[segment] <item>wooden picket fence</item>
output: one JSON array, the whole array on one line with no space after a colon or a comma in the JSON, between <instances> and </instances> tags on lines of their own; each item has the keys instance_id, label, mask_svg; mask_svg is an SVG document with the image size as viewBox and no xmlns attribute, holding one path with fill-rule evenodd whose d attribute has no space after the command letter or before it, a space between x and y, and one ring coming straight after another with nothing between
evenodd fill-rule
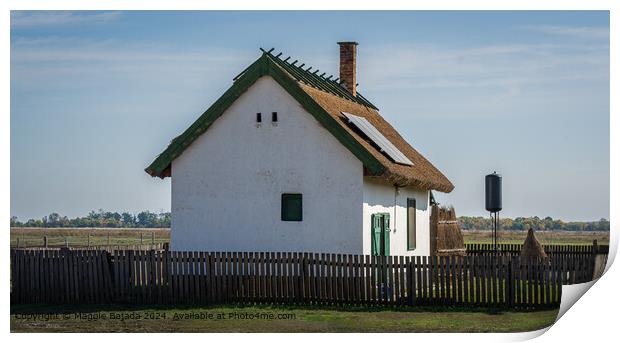
<instances>
[{"instance_id":1,"label":"wooden picket fence","mask_svg":"<svg viewBox=\"0 0 620 343\"><path fill-rule=\"evenodd\" d=\"M526 308L556 307L561 300L561 285L584 282L592 280L593 264L590 256L558 260L552 258L527 260L505 256L429 257L377 256L309 253L187 252L128 250L107 251L103 250L30 250L12 249L11 254L11 303L61 303L66 304L102 303L151 304L216 304L227 303L388 305L392 306L445 305Z\"/></svg>"},{"instance_id":2,"label":"wooden picket fence","mask_svg":"<svg viewBox=\"0 0 620 343\"><path fill-rule=\"evenodd\" d=\"M550 256L562 256L571 257L583 255L600 254L608 254L609 250L609 245L599 245L594 244L590 245L543 245L544 251ZM493 244L489 243L465 243L466 249L468 255L494 255L495 253ZM522 246L522 244L498 244L498 253L507 256L516 256L520 254Z\"/></svg>"}]
</instances>

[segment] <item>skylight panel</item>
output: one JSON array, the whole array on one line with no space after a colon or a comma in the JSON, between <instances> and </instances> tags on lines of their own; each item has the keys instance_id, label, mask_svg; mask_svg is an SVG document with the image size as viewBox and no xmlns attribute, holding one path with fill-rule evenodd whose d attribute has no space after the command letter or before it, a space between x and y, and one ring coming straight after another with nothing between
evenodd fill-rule
<instances>
[{"instance_id":1,"label":"skylight panel","mask_svg":"<svg viewBox=\"0 0 620 343\"><path fill-rule=\"evenodd\" d=\"M365 134L366 136L380 148L381 152L387 155L396 163L413 166L413 162L410 160L395 146L366 119L346 112L341 112L349 121L352 124Z\"/></svg>"}]
</instances>

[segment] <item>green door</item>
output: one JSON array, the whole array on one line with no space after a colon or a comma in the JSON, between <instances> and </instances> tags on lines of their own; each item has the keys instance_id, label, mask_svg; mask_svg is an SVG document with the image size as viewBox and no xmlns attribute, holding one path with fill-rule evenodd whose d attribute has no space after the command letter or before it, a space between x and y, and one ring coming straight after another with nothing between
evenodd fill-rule
<instances>
[{"instance_id":1,"label":"green door","mask_svg":"<svg viewBox=\"0 0 620 343\"><path fill-rule=\"evenodd\" d=\"M371 215L371 254L379 256L389 256L390 252L390 215L387 213L379 213Z\"/></svg>"}]
</instances>

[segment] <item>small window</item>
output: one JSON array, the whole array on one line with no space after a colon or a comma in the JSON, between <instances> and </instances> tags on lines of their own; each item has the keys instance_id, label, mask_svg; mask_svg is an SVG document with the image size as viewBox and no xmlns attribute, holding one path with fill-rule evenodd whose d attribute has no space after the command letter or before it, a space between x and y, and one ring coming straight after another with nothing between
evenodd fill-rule
<instances>
[{"instance_id":1,"label":"small window","mask_svg":"<svg viewBox=\"0 0 620 343\"><path fill-rule=\"evenodd\" d=\"M282 194L281 209L281 221L302 221L302 194L288 194L284 193L286 194Z\"/></svg>"},{"instance_id":2,"label":"small window","mask_svg":"<svg viewBox=\"0 0 620 343\"><path fill-rule=\"evenodd\" d=\"M257 123L261 123L262 121L262 114L259 112L260 113L256 113L256 121Z\"/></svg>"},{"instance_id":3,"label":"small window","mask_svg":"<svg viewBox=\"0 0 620 343\"><path fill-rule=\"evenodd\" d=\"M408 198L407 201L407 250L415 250L416 246L416 200L412 198Z\"/></svg>"},{"instance_id":4,"label":"small window","mask_svg":"<svg viewBox=\"0 0 620 343\"><path fill-rule=\"evenodd\" d=\"M276 112L272 112L272 122L278 122L278 113Z\"/></svg>"}]
</instances>

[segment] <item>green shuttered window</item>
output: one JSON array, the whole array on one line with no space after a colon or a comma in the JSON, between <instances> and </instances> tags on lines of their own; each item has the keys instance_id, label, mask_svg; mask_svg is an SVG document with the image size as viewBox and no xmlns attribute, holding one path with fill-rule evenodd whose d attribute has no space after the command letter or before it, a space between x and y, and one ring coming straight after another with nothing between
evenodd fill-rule
<instances>
[{"instance_id":1,"label":"green shuttered window","mask_svg":"<svg viewBox=\"0 0 620 343\"><path fill-rule=\"evenodd\" d=\"M379 213L371 215L371 254L379 256L390 256L390 215L387 213Z\"/></svg>"},{"instance_id":2,"label":"green shuttered window","mask_svg":"<svg viewBox=\"0 0 620 343\"><path fill-rule=\"evenodd\" d=\"M407 250L415 250L416 246L416 201L412 198L408 198L407 201Z\"/></svg>"},{"instance_id":3,"label":"green shuttered window","mask_svg":"<svg viewBox=\"0 0 620 343\"><path fill-rule=\"evenodd\" d=\"M281 209L281 221L302 221L302 194L290 194L286 193L282 194Z\"/></svg>"}]
</instances>

